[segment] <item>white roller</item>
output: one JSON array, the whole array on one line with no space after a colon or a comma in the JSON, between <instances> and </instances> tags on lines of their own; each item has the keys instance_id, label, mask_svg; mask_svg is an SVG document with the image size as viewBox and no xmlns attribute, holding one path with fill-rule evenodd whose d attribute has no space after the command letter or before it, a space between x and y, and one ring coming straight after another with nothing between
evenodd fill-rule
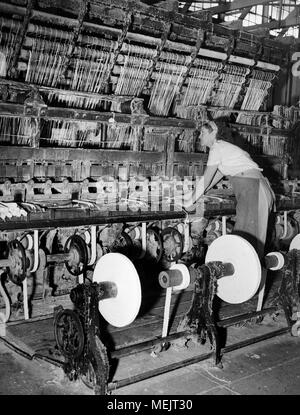
<instances>
[{"instance_id":1,"label":"white roller","mask_svg":"<svg viewBox=\"0 0 300 415\"><path fill-rule=\"evenodd\" d=\"M237 235L223 235L213 241L209 247L206 255L205 262L220 261L224 263L231 263L234 268L234 274L231 276L226 276L218 280L217 295L223 300L229 303L236 304L244 302L253 297L257 291L259 287L261 279L261 265L257 253L251 244L243 238Z\"/></svg>"},{"instance_id":2,"label":"white roller","mask_svg":"<svg viewBox=\"0 0 300 415\"><path fill-rule=\"evenodd\" d=\"M276 266L268 268L271 270L274 271L282 269L284 265L285 261L283 254L279 252L271 252L266 255L267 256L276 256L278 263Z\"/></svg>"},{"instance_id":3,"label":"white roller","mask_svg":"<svg viewBox=\"0 0 300 415\"><path fill-rule=\"evenodd\" d=\"M99 301L99 311L108 323L116 327L123 327L132 323L135 319L139 311L141 303L141 288L139 276L133 264L125 255L118 253L109 253L102 256L98 261L95 267L93 275L93 281L99 283L106 281L115 283L117 287L117 293L116 297L105 299Z\"/></svg>"},{"instance_id":4,"label":"white roller","mask_svg":"<svg viewBox=\"0 0 300 415\"><path fill-rule=\"evenodd\" d=\"M181 272L182 276L182 283L179 285L171 287L173 288L173 291L177 291L185 289L189 286L190 282L190 274L188 269L186 265L182 264L174 264L168 269L173 270L178 270Z\"/></svg>"},{"instance_id":5,"label":"white roller","mask_svg":"<svg viewBox=\"0 0 300 415\"><path fill-rule=\"evenodd\" d=\"M300 234L297 234L292 240L289 247L289 251L294 250L292 249L296 249L299 250L300 248Z\"/></svg>"}]
</instances>

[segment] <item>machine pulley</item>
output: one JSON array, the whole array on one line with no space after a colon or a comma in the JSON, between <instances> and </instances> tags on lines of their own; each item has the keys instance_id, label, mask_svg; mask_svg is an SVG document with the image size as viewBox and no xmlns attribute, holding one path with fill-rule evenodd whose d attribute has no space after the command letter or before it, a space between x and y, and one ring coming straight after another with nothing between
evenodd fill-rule
<instances>
[{"instance_id":1,"label":"machine pulley","mask_svg":"<svg viewBox=\"0 0 300 415\"><path fill-rule=\"evenodd\" d=\"M162 230L161 235L163 246L163 254L162 258L169 262L176 262L181 258L183 251L184 244L182 235L176 228L168 227Z\"/></svg>"},{"instance_id":2,"label":"machine pulley","mask_svg":"<svg viewBox=\"0 0 300 415\"><path fill-rule=\"evenodd\" d=\"M146 258L153 259L157 262L159 262L163 254L163 243L160 235L158 231L153 227L149 227L146 231Z\"/></svg>"},{"instance_id":3,"label":"machine pulley","mask_svg":"<svg viewBox=\"0 0 300 415\"><path fill-rule=\"evenodd\" d=\"M75 380L80 377L87 386L94 389L96 394L106 394L109 371L109 362L106 349L100 339L100 327L98 307L99 298L106 298L114 294L103 286L96 283L87 282L80 284L73 288L70 294L71 299L74 304L74 310L64 309L60 306L55 309L54 324L54 332L57 345L59 350L65 358L64 365L64 370L70 380Z\"/></svg>"},{"instance_id":4,"label":"machine pulley","mask_svg":"<svg viewBox=\"0 0 300 415\"><path fill-rule=\"evenodd\" d=\"M35 255L26 249L20 241L16 239L8 242L8 258L0 260L0 267L8 269L8 274L11 281L17 285L19 285L23 283L28 273L36 271L40 263L59 262L65 262L66 267L70 274L77 276L85 272L88 265L88 252L86 244L83 238L78 235L73 235L68 238L65 244L63 253L50 254L46 255L42 249L39 249L37 244Z\"/></svg>"},{"instance_id":5,"label":"machine pulley","mask_svg":"<svg viewBox=\"0 0 300 415\"><path fill-rule=\"evenodd\" d=\"M9 254L8 255L8 261L7 265L9 270L8 272L10 280L15 284L19 285L25 280L26 276L27 264L26 253L24 247L21 242L16 239L9 242L8 245Z\"/></svg>"},{"instance_id":6,"label":"machine pulley","mask_svg":"<svg viewBox=\"0 0 300 415\"><path fill-rule=\"evenodd\" d=\"M255 295L260 285L261 281L262 269L260 260L253 246L245 239L237 235L223 235L212 242L208 249L205 260L205 264L198 267L199 271L203 267L208 266L216 270L216 275L218 275L217 288L217 294L223 301L234 304L238 304L247 301ZM171 269L161 272L159 276L159 283L164 289L173 286L180 287L180 284L186 285L186 277L180 269ZM277 270L282 268L284 264L284 256L279 252L272 252L264 257L264 268L272 270ZM195 279L195 273L190 272L192 283Z\"/></svg>"},{"instance_id":7,"label":"machine pulley","mask_svg":"<svg viewBox=\"0 0 300 415\"><path fill-rule=\"evenodd\" d=\"M72 358L78 358L82 354L84 346L84 332L82 324L79 317L77 313L71 310L67 309L62 309L55 315L54 322L54 332L57 345L59 350L65 357Z\"/></svg>"},{"instance_id":8,"label":"machine pulley","mask_svg":"<svg viewBox=\"0 0 300 415\"><path fill-rule=\"evenodd\" d=\"M110 324L116 327L123 327L132 323L136 317L139 311L141 303L141 288L139 276L132 262L124 255L120 253L108 253L101 257L96 264L93 275L93 282L97 282L100 286L101 291L101 296L99 300L99 312Z\"/></svg>"},{"instance_id":9,"label":"machine pulley","mask_svg":"<svg viewBox=\"0 0 300 415\"><path fill-rule=\"evenodd\" d=\"M64 248L64 252L67 257L65 261L65 265L67 269L71 275L77 276L85 272L88 262L88 253L87 249L86 244L83 238L78 235L73 235L68 238L65 244Z\"/></svg>"},{"instance_id":10,"label":"machine pulley","mask_svg":"<svg viewBox=\"0 0 300 415\"><path fill-rule=\"evenodd\" d=\"M289 251L294 250L292 249L300 250L300 234L297 234L292 240L289 247Z\"/></svg>"}]
</instances>

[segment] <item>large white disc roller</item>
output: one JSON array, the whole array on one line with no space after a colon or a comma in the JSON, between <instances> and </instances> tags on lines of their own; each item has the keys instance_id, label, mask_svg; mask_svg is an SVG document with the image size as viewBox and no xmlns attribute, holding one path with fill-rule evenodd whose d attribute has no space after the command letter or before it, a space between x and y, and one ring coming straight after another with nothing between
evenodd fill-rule
<instances>
[{"instance_id":1,"label":"large white disc roller","mask_svg":"<svg viewBox=\"0 0 300 415\"><path fill-rule=\"evenodd\" d=\"M223 235L213 241L209 247L206 255L205 262L220 261L224 263L230 263L234 266L234 271L233 275L223 277L218 280L217 295L226 302L234 304L242 303L253 297L256 293L259 287L261 280L261 264L258 256L253 246L245 239L237 235Z\"/></svg>"},{"instance_id":2,"label":"large white disc roller","mask_svg":"<svg viewBox=\"0 0 300 415\"><path fill-rule=\"evenodd\" d=\"M300 248L300 234L297 234L292 240L289 247L289 251L294 250L292 249L296 249L299 250Z\"/></svg>"},{"instance_id":3,"label":"large white disc roller","mask_svg":"<svg viewBox=\"0 0 300 415\"><path fill-rule=\"evenodd\" d=\"M132 262L125 255L118 253L109 253L102 256L98 261L95 267L93 275L93 282L101 283L107 281L117 284L117 294L115 297L103 299L99 301L99 311L108 323L116 327L123 327L132 323L135 319L139 311L141 303L141 288L139 276Z\"/></svg>"}]
</instances>

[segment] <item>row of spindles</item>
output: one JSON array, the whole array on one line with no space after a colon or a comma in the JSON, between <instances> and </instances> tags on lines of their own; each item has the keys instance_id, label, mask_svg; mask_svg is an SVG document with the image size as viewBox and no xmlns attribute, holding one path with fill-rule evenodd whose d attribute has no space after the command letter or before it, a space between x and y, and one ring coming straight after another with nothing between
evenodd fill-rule
<instances>
[{"instance_id":1,"label":"row of spindles","mask_svg":"<svg viewBox=\"0 0 300 415\"><path fill-rule=\"evenodd\" d=\"M299 122L300 116L300 108L295 106L287 107L288 106L279 105L275 105L272 114L273 114L272 125L276 128L280 129L285 128L290 129L288 128L292 128Z\"/></svg>"},{"instance_id":2,"label":"row of spindles","mask_svg":"<svg viewBox=\"0 0 300 415\"><path fill-rule=\"evenodd\" d=\"M92 123L82 121L78 123L58 120L53 120L46 123L42 132L41 140L49 145L55 145L65 147L88 147L90 146L100 148L116 148L118 149L125 148L129 149L133 147L135 139L134 132L130 125L120 124L113 126L103 123L98 122Z\"/></svg>"},{"instance_id":3,"label":"row of spindles","mask_svg":"<svg viewBox=\"0 0 300 415\"><path fill-rule=\"evenodd\" d=\"M70 49L71 34L66 31L30 23L21 53L21 63L25 69L25 81L39 85L63 88L89 93L98 93L102 91L107 74L111 69L112 56L116 46L116 41L89 36L84 33L80 35L72 56L66 78L61 77L64 60ZM191 57L168 51L162 51L151 78L152 85L148 108L154 115L165 116L169 114L171 109L177 116L190 118L190 108L205 104L211 99L211 105L232 108L236 105L248 68L231 64L226 66L220 75L221 62L199 57L194 61L182 88L182 83ZM88 143L93 143L101 148L135 147L140 135L136 129L121 125L110 126L104 125L100 128L92 128L74 127L74 123L66 121L49 121L44 129L45 133L41 139L52 144L81 147ZM146 47L132 44L125 40L116 61L113 75L118 75L113 82L114 92L119 95L138 96L142 93L156 52L155 46ZM242 105L242 109L251 110L258 110L267 94L272 82L273 74L265 71L255 70L252 74ZM32 135L32 123L23 120L2 118L2 142L28 144ZM48 94L49 103L56 103L60 105L90 109L109 109L109 103L103 104L100 98L95 97L77 96L53 91ZM11 62L12 53L20 31L20 23L6 18L0 18L0 50L6 57L6 65ZM143 144L146 149L163 147L164 139L156 131L147 135L144 130ZM190 131L186 131L179 139L178 147L181 152L195 148L195 140ZM251 123L251 117L239 113L236 122ZM212 98L212 91L219 75L221 80ZM215 111L214 116L224 115L225 111ZM3 64L0 59L0 72ZM274 148L272 152L279 152Z\"/></svg>"},{"instance_id":4,"label":"row of spindles","mask_svg":"<svg viewBox=\"0 0 300 415\"><path fill-rule=\"evenodd\" d=\"M248 110L257 111L259 110L268 94L270 88L271 88L274 75L271 73L260 70L254 70L241 106L241 110ZM251 116L239 113L236 120L238 123L247 124L251 124Z\"/></svg>"},{"instance_id":5,"label":"row of spindles","mask_svg":"<svg viewBox=\"0 0 300 415\"><path fill-rule=\"evenodd\" d=\"M266 133L262 134L248 134L242 133L243 136L247 144L247 150L255 155L266 155L270 156L283 157L285 153L286 141L286 137L278 136L268 136Z\"/></svg>"},{"instance_id":6,"label":"row of spindles","mask_svg":"<svg viewBox=\"0 0 300 415\"><path fill-rule=\"evenodd\" d=\"M0 142L5 145L7 144L16 145L31 145L33 135L36 131L35 129L36 127L30 118L8 117L0 116Z\"/></svg>"},{"instance_id":7,"label":"row of spindles","mask_svg":"<svg viewBox=\"0 0 300 415\"><path fill-rule=\"evenodd\" d=\"M220 77L221 78L217 88L211 100L211 105L230 108L234 108L239 98L242 86L245 81L245 77L250 71L246 68L234 65L226 65L224 72ZM223 111L216 111L212 113L213 118L217 118L223 116L229 115L231 112Z\"/></svg>"},{"instance_id":8,"label":"row of spindles","mask_svg":"<svg viewBox=\"0 0 300 415\"><path fill-rule=\"evenodd\" d=\"M82 33L79 37L65 78L61 77L64 60L70 49L72 34L65 30L30 23L21 53L21 64L25 69L25 80L35 84L81 91L99 93L103 90L108 73L111 69L113 54L116 49L116 40L102 39ZM185 76L191 57L169 51L162 51L152 75L151 95L149 101L149 109L153 114L164 116L168 115L174 100L178 93L182 93L182 98L179 102L180 110L175 103L174 110L177 115L189 115L181 108L197 105L205 104L211 95L213 85L219 73L221 63L209 59L195 58L192 68L185 81L184 87L179 91L181 83ZM141 94L156 53L156 48L150 45L146 47L129 43L125 39L113 70L116 75L113 79L112 92L121 95L137 96ZM222 75L218 90L213 98L213 105L231 108L235 105L245 75L239 72L239 67L235 65L228 65L228 69ZM273 75L263 71L254 71L242 105L242 109L253 110L259 108L265 96ZM20 23L6 18L1 18L0 23L0 44L3 51L8 62L11 58L8 51L12 51L20 28ZM77 98L78 105L84 105L88 110L97 107L96 99L89 101L77 97L72 99L65 99L65 104L75 106Z\"/></svg>"}]
</instances>

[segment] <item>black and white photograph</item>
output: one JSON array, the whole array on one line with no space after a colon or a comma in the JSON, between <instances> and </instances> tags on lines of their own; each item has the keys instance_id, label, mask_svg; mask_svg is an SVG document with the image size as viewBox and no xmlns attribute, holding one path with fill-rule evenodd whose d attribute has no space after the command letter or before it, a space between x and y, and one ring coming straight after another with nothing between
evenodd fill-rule
<instances>
[{"instance_id":1,"label":"black and white photograph","mask_svg":"<svg viewBox=\"0 0 300 415\"><path fill-rule=\"evenodd\" d=\"M203 406L206 399L214 406L214 396L300 396L300 0L0 0L0 396L80 396L84 401L84 410L89 410L89 400L93 396L103 413L154 413L158 411L187 414Z\"/></svg>"}]
</instances>

